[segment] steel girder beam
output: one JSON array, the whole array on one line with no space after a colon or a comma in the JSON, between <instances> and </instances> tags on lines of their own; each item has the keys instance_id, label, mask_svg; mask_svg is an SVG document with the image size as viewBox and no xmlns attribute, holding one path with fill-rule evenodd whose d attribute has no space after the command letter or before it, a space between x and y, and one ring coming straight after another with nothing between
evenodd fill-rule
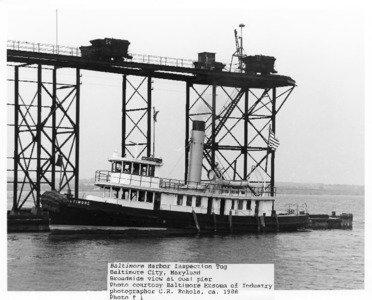
<instances>
[{"instance_id":1,"label":"steel girder beam","mask_svg":"<svg viewBox=\"0 0 372 300\"><path fill-rule=\"evenodd\" d=\"M12 210L18 210L18 178L19 150L18 144L19 136L19 108L20 110L19 101L19 68L17 65L14 69L14 109L13 107L14 113L14 120L13 118L14 126L14 140L13 138L14 143L13 160L13 193Z\"/></svg>"},{"instance_id":2,"label":"steel girder beam","mask_svg":"<svg viewBox=\"0 0 372 300\"><path fill-rule=\"evenodd\" d=\"M151 130L152 110L152 77L136 77L130 80L129 81L128 76L123 75L122 92L122 144L121 155L124 156L128 155L132 157L140 157L145 154L149 158L152 154L151 144L152 134Z\"/></svg>"},{"instance_id":3,"label":"steel girder beam","mask_svg":"<svg viewBox=\"0 0 372 300\"><path fill-rule=\"evenodd\" d=\"M127 61L119 64L113 64L105 62L91 61L85 59L77 56L43 53L30 51L13 50L7 49L7 62L31 63L56 66L68 68L77 68L96 71L138 76L150 76L154 78L182 81L191 81L196 84L214 84L233 87L252 87L259 88L281 86L294 86L295 82L291 77L279 75L250 75L245 73L225 72L171 66L160 65L148 63L139 63Z\"/></svg>"},{"instance_id":4,"label":"steel girder beam","mask_svg":"<svg viewBox=\"0 0 372 300\"><path fill-rule=\"evenodd\" d=\"M14 178L10 182L13 186L13 201L12 210L17 211L32 200L35 207L40 208L40 196L43 190L57 188L61 190L66 188L70 189L74 178L75 180L73 189L76 197L78 196L79 152L79 117L80 71L76 69L76 84L57 84L57 68L47 70L41 65L37 65L36 81L20 80L20 71L26 72L24 66L14 66L14 103L7 103L13 111L14 120L8 125L14 130L13 149L13 168L8 170L12 172ZM61 166L57 166L60 176L58 188L56 182L56 157L60 157ZM34 70L27 68L34 76ZM46 81L47 77L51 77L50 81Z\"/></svg>"},{"instance_id":5,"label":"steel girder beam","mask_svg":"<svg viewBox=\"0 0 372 300\"><path fill-rule=\"evenodd\" d=\"M80 138L80 69L76 69L76 88L75 96L76 94L75 103L75 124L74 128L75 140L75 167L74 171L75 183L74 193L75 199L77 199L79 195L79 169L80 165L79 160Z\"/></svg>"},{"instance_id":6,"label":"steel girder beam","mask_svg":"<svg viewBox=\"0 0 372 300\"><path fill-rule=\"evenodd\" d=\"M292 92L294 87L284 88L280 93L276 92L279 88L271 87L259 89L248 88L242 89L219 86L199 86L186 83L186 103L185 170L185 181L187 175L189 134L191 127L191 120L203 118L206 122L206 134L203 167L205 171L218 169L225 179L249 180L264 182L268 191L273 191L275 172L275 151L268 147L268 137L269 127L275 134L276 128L276 116Z\"/></svg>"}]
</instances>

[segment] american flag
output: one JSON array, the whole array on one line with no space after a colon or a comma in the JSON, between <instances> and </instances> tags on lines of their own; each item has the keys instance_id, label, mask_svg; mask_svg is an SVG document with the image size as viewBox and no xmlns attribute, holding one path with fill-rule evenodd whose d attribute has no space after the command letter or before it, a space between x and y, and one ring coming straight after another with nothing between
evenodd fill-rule
<instances>
[{"instance_id":1,"label":"american flag","mask_svg":"<svg viewBox=\"0 0 372 300\"><path fill-rule=\"evenodd\" d=\"M268 145L271 149L276 150L278 148L279 144L280 144L278 139L275 137L275 133L272 130L270 126L269 131Z\"/></svg>"},{"instance_id":2,"label":"american flag","mask_svg":"<svg viewBox=\"0 0 372 300\"><path fill-rule=\"evenodd\" d=\"M157 122L157 115L158 117L159 110L155 110L155 107L153 107L153 118L154 122Z\"/></svg>"}]
</instances>

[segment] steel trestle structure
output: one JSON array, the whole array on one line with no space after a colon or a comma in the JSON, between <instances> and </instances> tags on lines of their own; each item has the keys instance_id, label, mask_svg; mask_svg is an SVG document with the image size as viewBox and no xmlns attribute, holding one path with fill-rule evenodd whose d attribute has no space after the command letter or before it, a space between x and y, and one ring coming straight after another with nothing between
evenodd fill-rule
<instances>
[{"instance_id":1,"label":"steel trestle structure","mask_svg":"<svg viewBox=\"0 0 372 300\"><path fill-rule=\"evenodd\" d=\"M122 143L121 154L122 156L129 155L133 157L139 157L143 155L150 157L151 153L151 140L152 98L152 77L146 77L130 78L130 76L123 75L122 88Z\"/></svg>"},{"instance_id":2,"label":"steel trestle structure","mask_svg":"<svg viewBox=\"0 0 372 300\"><path fill-rule=\"evenodd\" d=\"M152 100L153 79L164 79L185 82L185 181L187 172L190 137L191 121L197 118L206 120L206 136L203 161L204 179L211 175L211 170L226 180L246 180L262 182L269 191L274 195L275 177L275 151L269 147L269 128L274 134L277 130L276 117L295 87L295 81L287 76L272 74L265 75L194 68L190 60L148 56L121 62L108 62L91 60L81 57L76 48L9 41L7 55L8 63L12 63L14 88L8 89L15 94L9 98L14 100L7 105L12 108L14 135L14 140L11 172L13 176L13 210L20 210L26 202L32 199L37 209L40 204L40 194L43 189L71 189L78 198L79 183L80 70L86 70L118 74L122 77L122 95L121 154L136 157L152 155ZM59 84L57 74L63 70L74 73L75 82L71 84ZM36 80L27 80L21 79L20 71L27 68L36 71ZM25 84L34 85L34 94L24 97ZM48 80L47 72L52 72Z\"/></svg>"},{"instance_id":3,"label":"steel trestle structure","mask_svg":"<svg viewBox=\"0 0 372 300\"><path fill-rule=\"evenodd\" d=\"M14 65L10 67L14 69L14 77L7 80L14 85L12 97L14 101L7 104L12 108L13 121L10 125L13 129L13 157L13 168L7 170L13 173L13 178L10 182L13 186L13 198L12 211L19 211L26 203L32 201L36 208L40 208L40 195L43 190L50 189L64 190L69 189L74 191L74 196L78 197L79 183L79 130L80 98L80 69L75 70L75 82L71 84L61 84L57 82L59 68L47 68L39 64L35 66L27 65ZM36 80L21 79L24 72L36 78Z\"/></svg>"},{"instance_id":4,"label":"steel trestle structure","mask_svg":"<svg viewBox=\"0 0 372 300\"><path fill-rule=\"evenodd\" d=\"M204 147L204 155L203 168L205 172L204 178L208 177L208 172L212 170L226 180L247 180L263 182L266 189L272 189L271 193L274 194L275 150L270 148L268 139L270 127L274 134L276 130L276 116L292 92L294 87L281 88L280 94L277 93L278 87L270 87L262 89L246 88L234 88L212 85L194 85L187 82L186 93L186 113L185 164L185 181L187 172L189 147L189 138L188 134L192 120L200 118L206 120L206 139ZM252 178L253 173L256 178Z\"/></svg>"}]
</instances>

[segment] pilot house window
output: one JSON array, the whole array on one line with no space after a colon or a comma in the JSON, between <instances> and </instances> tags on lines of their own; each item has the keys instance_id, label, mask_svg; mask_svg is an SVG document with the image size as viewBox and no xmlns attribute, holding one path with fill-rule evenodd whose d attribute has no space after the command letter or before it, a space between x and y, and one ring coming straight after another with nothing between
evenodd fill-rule
<instances>
[{"instance_id":1,"label":"pilot house window","mask_svg":"<svg viewBox=\"0 0 372 300\"><path fill-rule=\"evenodd\" d=\"M154 171L155 167L156 166L150 165L149 164L148 176L153 177L155 176L155 169Z\"/></svg>"},{"instance_id":2,"label":"pilot house window","mask_svg":"<svg viewBox=\"0 0 372 300\"><path fill-rule=\"evenodd\" d=\"M129 199L129 190L125 189L122 190L122 194L121 198L124 199Z\"/></svg>"},{"instance_id":3,"label":"pilot house window","mask_svg":"<svg viewBox=\"0 0 372 300\"><path fill-rule=\"evenodd\" d=\"M142 190L139 191L138 201L143 202L145 201L146 192Z\"/></svg>"},{"instance_id":4,"label":"pilot house window","mask_svg":"<svg viewBox=\"0 0 372 300\"><path fill-rule=\"evenodd\" d=\"M196 199L195 207L196 205L196 207L200 207L201 205L201 196L197 196Z\"/></svg>"},{"instance_id":5,"label":"pilot house window","mask_svg":"<svg viewBox=\"0 0 372 300\"><path fill-rule=\"evenodd\" d=\"M247 210L251 210L251 201L249 200L247 200L246 204L246 208Z\"/></svg>"},{"instance_id":6,"label":"pilot house window","mask_svg":"<svg viewBox=\"0 0 372 300\"><path fill-rule=\"evenodd\" d=\"M141 165L141 175L143 176L147 176L147 171L148 165Z\"/></svg>"},{"instance_id":7,"label":"pilot house window","mask_svg":"<svg viewBox=\"0 0 372 300\"><path fill-rule=\"evenodd\" d=\"M161 194L156 192L155 195L154 201L157 202L159 202L160 204L161 198Z\"/></svg>"},{"instance_id":8,"label":"pilot house window","mask_svg":"<svg viewBox=\"0 0 372 300\"><path fill-rule=\"evenodd\" d=\"M135 175L139 175L140 169L140 165L137 163L133 163L133 174Z\"/></svg>"},{"instance_id":9,"label":"pilot house window","mask_svg":"<svg viewBox=\"0 0 372 300\"><path fill-rule=\"evenodd\" d=\"M137 199L137 191L135 190L131 190L131 201L136 201Z\"/></svg>"},{"instance_id":10,"label":"pilot house window","mask_svg":"<svg viewBox=\"0 0 372 300\"><path fill-rule=\"evenodd\" d=\"M119 196L119 192L120 188L113 187L112 190L112 198L118 198Z\"/></svg>"},{"instance_id":11,"label":"pilot house window","mask_svg":"<svg viewBox=\"0 0 372 300\"><path fill-rule=\"evenodd\" d=\"M129 174L131 173L131 163L129 162L124 162L123 168L123 172Z\"/></svg>"},{"instance_id":12,"label":"pilot house window","mask_svg":"<svg viewBox=\"0 0 372 300\"><path fill-rule=\"evenodd\" d=\"M147 193L146 202L151 203L152 203L153 199L153 192L148 191Z\"/></svg>"},{"instance_id":13,"label":"pilot house window","mask_svg":"<svg viewBox=\"0 0 372 300\"><path fill-rule=\"evenodd\" d=\"M177 205L182 205L183 203L183 195L177 195Z\"/></svg>"},{"instance_id":14,"label":"pilot house window","mask_svg":"<svg viewBox=\"0 0 372 300\"><path fill-rule=\"evenodd\" d=\"M243 208L243 200L238 200L238 210L242 210Z\"/></svg>"},{"instance_id":15,"label":"pilot house window","mask_svg":"<svg viewBox=\"0 0 372 300\"><path fill-rule=\"evenodd\" d=\"M114 162L112 166L112 171L115 172L120 172L121 174L122 170L122 162Z\"/></svg>"},{"instance_id":16,"label":"pilot house window","mask_svg":"<svg viewBox=\"0 0 372 300\"><path fill-rule=\"evenodd\" d=\"M192 206L192 196L187 196L186 205L188 206Z\"/></svg>"}]
</instances>

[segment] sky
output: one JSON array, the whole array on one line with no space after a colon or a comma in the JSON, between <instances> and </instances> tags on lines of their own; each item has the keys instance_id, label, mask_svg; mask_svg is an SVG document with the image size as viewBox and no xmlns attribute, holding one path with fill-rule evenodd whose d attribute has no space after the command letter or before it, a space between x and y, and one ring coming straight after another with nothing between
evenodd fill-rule
<instances>
[{"instance_id":1,"label":"sky","mask_svg":"<svg viewBox=\"0 0 372 300\"><path fill-rule=\"evenodd\" d=\"M198 52L207 51L216 52L218 61L228 62L234 50L233 30L241 23L246 24L244 35L246 53L271 55L276 57L276 70L281 74L290 76L297 81L297 86L278 116L277 123L277 137L281 140L276 156L276 180L283 182L342 184L364 184L364 82L363 19L360 13L351 11L325 10L254 10L244 7L223 10L144 10L127 9L105 10L84 10L58 9L59 44L73 46L88 45L90 39L108 37L129 39L131 52L182 58L196 59ZM80 178L93 178L95 169L108 169L107 158L116 150L120 150L121 110L121 76L87 71L82 71L81 104L81 119ZM160 111L157 126L156 152L165 162L161 176L183 178L183 160L185 83L161 80L154 80L153 103ZM50 43L55 43L55 11L51 9L45 10L10 10L8 17L8 39ZM67 74L64 79L73 80Z\"/></svg>"}]
</instances>

